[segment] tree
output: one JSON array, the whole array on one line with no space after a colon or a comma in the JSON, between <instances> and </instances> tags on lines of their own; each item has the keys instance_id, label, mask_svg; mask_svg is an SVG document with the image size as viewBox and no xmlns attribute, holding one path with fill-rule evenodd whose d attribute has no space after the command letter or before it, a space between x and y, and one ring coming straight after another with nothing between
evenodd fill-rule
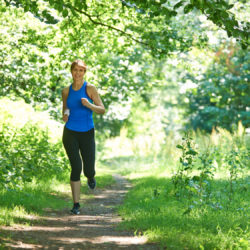
<instances>
[{"instance_id":1,"label":"tree","mask_svg":"<svg viewBox=\"0 0 250 250\"><path fill-rule=\"evenodd\" d=\"M192 127L196 129L200 128L210 132L213 127L222 127L231 131L240 120L245 127L250 127L250 114L248 107L250 100L249 95L250 91L249 80L249 73L250 67L248 62L250 54L232 45L228 45L219 49L215 55L214 59L208 68L207 71L199 76L199 80L190 74L188 78L198 86L192 89L187 92L187 96L189 100L187 113Z\"/></svg>"},{"instance_id":2,"label":"tree","mask_svg":"<svg viewBox=\"0 0 250 250\"><path fill-rule=\"evenodd\" d=\"M159 1L112 1L48 0L31 1L25 0L1 0L1 23L4 23L6 32L1 36L0 47L3 56L0 71L0 79L2 83L1 95L7 95L13 93L24 98L26 102L30 102L42 109L50 110L55 117L60 115L60 92L63 87L69 85L71 80L69 70L70 62L79 56L84 59L89 67L87 80L97 85L106 106L121 102L125 104L132 94L136 94L145 97L145 93L155 84L163 84L164 79L157 79L158 73L162 70L154 69L164 61L166 57L170 58L177 53L188 51L194 46L205 47L208 39L201 22L197 16L203 13L211 20L213 7L220 14L228 12L230 6L220 1L214 6L206 2L198 8L197 1L192 2L182 1L178 2L172 1L167 2ZM117 131L123 120L115 116L115 112L109 112L102 122L98 122L102 128L104 123L108 123L111 130ZM240 39L241 44L245 44L245 27L248 23L244 22L238 25L243 27ZM234 29L229 24L222 27L227 30ZM234 15L230 13L230 19L234 21ZM237 32L232 35L238 38Z\"/></svg>"},{"instance_id":3,"label":"tree","mask_svg":"<svg viewBox=\"0 0 250 250\"><path fill-rule=\"evenodd\" d=\"M167 53L172 50L175 43L171 43L171 39L180 41L180 47L185 46L185 40L177 36L175 32L169 29L169 23L172 18L178 15L185 15L194 10L198 10L214 23L218 26L226 31L229 37L236 37L239 41L244 49L249 45L248 38L249 22L241 22L237 21L234 14L230 10L235 6L224 0L211 1L197 0L166 1L164 0L145 0L147 1L135 0L128 1L122 0L111 1L103 0L99 1L77 0L49 0L39 1L21 0L5 0L6 5L14 5L17 7L23 7L25 12L30 12L37 16L41 21L54 24L58 22L60 18L54 15L53 9L57 11L61 17L70 19L74 17L83 20L83 16L88 18L95 26L99 26L103 28L107 31L107 29L114 31L117 35L124 35L132 40L145 46L150 49L154 56L159 56ZM82 26L85 26L82 21Z\"/></svg>"}]
</instances>

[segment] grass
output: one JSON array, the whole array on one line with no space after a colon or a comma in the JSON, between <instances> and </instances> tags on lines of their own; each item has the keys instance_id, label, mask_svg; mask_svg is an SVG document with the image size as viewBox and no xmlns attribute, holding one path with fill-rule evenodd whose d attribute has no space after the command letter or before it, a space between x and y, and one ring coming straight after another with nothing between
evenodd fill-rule
<instances>
[{"instance_id":1,"label":"grass","mask_svg":"<svg viewBox=\"0 0 250 250\"><path fill-rule=\"evenodd\" d=\"M0 226L8 226L19 225L26 226L39 225L45 223L38 217L50 212L55 212L67 208L71 208L72 204L71 192L69 182L69 174L68 172L63 176L61 176L59 181L55 179L44 181L34 181L30 183L26 183L21 189L0 189ZM110 173L103 169L97 169L97 175L96 177L98 188L104 188L114 183L115 181ZM4 244L11 241L11 234L6 234L6 232L0 229L0 249L6 249ZM86 182L87 182L87 178L82 178L81 192L85 200L91 198L92 194L88 190ZM81 206L85 205L81 200Z\"/></svg>"},{"instance_id":2,"label":"grass","mask_svg":"<svg viewBox=\"0 0 250 250\"><path fill-rule=\"evenodd\" d=\"M138 169L138 174L128 174L133 184L133 188L129 191L124 204L119 209L119 213L124 219L120 225L120 229L134 230L136 234L146 236L149 242L158 242L163 248L170 249L248 249L249 245L249 207L250 201L249 189L246 188L250 180L249 178L239 180L235 187L235 192L232 200L230 203L228 194L229 186L228 182L220 172L219 178L213 180L211 184L214 191L208 202L200 202L199 199L187 196L176 197L173 184L171 183L170 172L161 169L161 171L152 169L150 171L146 169L143 175L143 167Z\"/></svg>"},{"instance_id":3,"label":"grass","mask_svg":"<svg viewBox=\"0 0 250 250\"><path fill-rule=\"evenodd\" d=\"M200 154L209 151L212 161L214 178L210 182L211 196L199 198L198 193L184 192L177 197L171 178L177 170L177 165L180 160L180 151L175 147L183 140L167 136L162 138L157 135L152 135L165 141L162 145L161 151L154 152L152 143L152 153L138 151L134 142L141 140L142 145L148 142L142 138L135 138L130 141L121 135L114 140L115 148L111 139L108 143L106 149L106 157L103 161L102 165L109 165L111 170L118 172L132 181L133 188L129 190L123 205L118 208L119 213L123 218L119 228L123 230L132 230L138 235L145 235L149 242L156 242L164 249L246 249L250 249L249 214L250 195L249 190L249 170L246 155L240 167L237 156L234 161L228 161L226 157L233 150L240 153L248 152L250 144L249 135L244 135L243 130L239 125L239 129L232 134L225 130L213 131L212 135L193 132L194 146ZM234 193L230 197L229 169L233 167L235 163L238 172L236 183L234 180ZM193 174L200 173L197 169L201 163L196 160L193 170Z\"/></svg>"},{"instance_id":4,"label":"grass","mask_svg":"<svg viewBox=\"0 0 250 250\"><path fill-rule=\"evenodd\" d=\"M157 174L158 173L162 173L164 165L167 164L166 159L159 158L161 157L156 158L149 156L135 156L131 155L129 156L121 156L113 157L109 159L105 159L101 161L102 167L106 171L109 173L117 173L121 175L125 176L128 178L133 178L141 176L150 176L152 175L152 171ZM170 167L166 170L169 172L173 172L174 168ZM164 164L161 163L164 162Z\"/></svg>"},{"instance_id":5,"label":"grass","mask_svg":"<svg viewBox=\"0 0 250 250\"><path fill-rule=\"evenodd\" d=\"M64 200L67 196L64 187L63 192L57 191L60 186L63 187L64 185L55 180L54 179L54 183L55 189L52 185L52 180L50 183L42 182L38 183L34 181L25 185L22 189L18 189L0 190L0 197L1 201L0 212L0 225L6 225L21 224L25 224L29 225L29 216L36 216L44 214L46 208L50 208L54 210L63 208L68 205L68 202Z\"/></svg>"},{"instance_id":6,"label":"grass","mask_svg":"<svg viewBox=\"0 0 250 250\"><path fill-rule=\"evenodd\" d=\"M66 175L59 180L61 181L55 179L51 180L43 181L34 181L30 183L26 183L21 189L0 189L0 225L10 226L14 224L31 225L32 220L28 219L33 216L37 216L45 214L49 210L60 210L64 208L68 208L72 205L70 185L69 184L69 174L64 174ZM114 180L111 174L109 174L102 170L97 170L97 177L96 177L98 188L103 188L110 185L114 183ZM81 191L85 198L89 198L92 194L89 194L86 182L86 178L82 178L82 184Z\"/></svg>"},{"instance_id":7,"label":"grass","mask_svg":"<svg viewBox=\"0 0 250 250\"><path fill-rule=\"evenodd\" d=\"M180 155L176 149L177 142L172 137L166 139L167 144L163 147L163 152L153 151L153 156L148 154L157 143L153 144L135 139L131 141L124 135L114 141L109 139L109 147L102 152L102 159L97 164L97 173L96 178L98 188L104 188L115 182L111 174L118 173L130 179L133 184L133 188L128 193L123 205L119 207L119 212L124 220L120 225L120 229L134 230L137 235L146 235L149 241L159 243L163 248L174 249L248 249L250 236L248 226L250 197L249 192L249 179L246 173L244 178L238 180L234 185L235 190L231 201L229 198L229 186L228 177L223 169L217 169L216 176L211 182L212 195L207 202L201 200L196 196L192 197L187 193L180 197L176 196L173 184L171 182L171 177L176 168L176 164ZM69 181L69 173L67 172L59 180L37 181L27 184L18 190L0 190L0 225L11 225L15 224L28 225L41 222L30 219L52 210L61 210L72 205ZM214 156L218 166L222 163L227 152L228 143L226 139L232 136L222 131L218 134L213 134L213 138L198 136L200 145L207 139L216 139L213 145L217 145ZM90 198L91 194L87 191L86 178L83 178L81 191L85 198ZM162 138L155 135L155 143ZM1 235L0 240L9 237ZM198 147L200 151L207 145Z\"/></svg>"}]
</instances>

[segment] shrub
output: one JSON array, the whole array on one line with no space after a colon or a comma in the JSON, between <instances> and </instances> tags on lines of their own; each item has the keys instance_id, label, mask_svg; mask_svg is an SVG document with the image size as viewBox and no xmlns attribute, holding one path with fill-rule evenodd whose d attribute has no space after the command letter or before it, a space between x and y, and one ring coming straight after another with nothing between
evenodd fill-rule
<instances>
[{"instance_id":1,"label":"shrub","mask_svg":"<svg viewBox=\"0 0 250 250\"><path fill-rule=\"evenodd\" d=\"M18 116L16 117L12 114L1 107L3 119L1 119L0 128L0 145L1 149L0 154L0 186L11 187L19 187L22 183L31 181L33 178L44 179L54 176L58 176L66 169L67 163L61 142L58 137L51 140L49 130L45 125L41 125L42 122L34 118L34 122L26 117L32 117L31 113L35 114L36 113L33 109L28 110L26 106L23 102L13 102L9 101L8 104L13 105L18 109L26 119L22 122L18 121ZM15 105L19 103L19 108ZM15 113L19 111L15 109Z\"/></svg>"}]
</instances>

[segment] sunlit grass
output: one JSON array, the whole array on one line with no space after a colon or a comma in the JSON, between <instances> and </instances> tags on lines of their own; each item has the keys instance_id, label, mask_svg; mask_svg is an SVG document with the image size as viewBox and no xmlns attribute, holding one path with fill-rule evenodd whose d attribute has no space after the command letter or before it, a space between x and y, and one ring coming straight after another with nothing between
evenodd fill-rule
<instances>
[{"instance_id":1,"label":"sunlit grass","mask_svg":"<svg viewBox=\"0 0 250 250\"><path fill-rule=\"evenodd\" d=\"M124 219L120 228L132 230L137 234L146 235L149 241L159 243L169 249L247 249L249 234L248 225L249 209L249 170L246 165L243 171L239 172L238 179L234 184L234 195L229 200L229 172L225 161L225 157L231 149L236 147L240 150L246 150L249 146L249 138L244 133L244 128L240 125L233 135L225 130L219 128L210 135L199 132L191 132L197 152L202 152L212 149L214 157L213 162L215 166L214 175L211 185L213 191L209 202L194 202L191 196L176 197L171 179L178 166L180 153L176 146L181 141L181 137L170 133L166 135L156 131L150 135L138 135L133 139L128 139L126 129L122 129L120 137L107 139L103 151L97 153L96 172L97 188L104 188L115 183L112 174L117 173L123 175L132 182L133 187L128 193L124 205L119 208L119 212ZM55 178L47 180L35 180L22 186L18 189L0 189L0 225L11 225L15 224L30 225L37 222L33 219L49 211L72 207L72 202L69 177L69 167L64 172ZM82 175L82 199L89 199L93 197L88 191L86 178ZM192 174L199 174L196 161ZM58 135L53 138L61 141L61 130ZM16 115L12 113L12 118Z\"/></svg>"},{"instance_id":2,"label":"sunlit grass","mask_svg":"<svg viewBox=\"0 0 250 250\"><path fill-rule=\"evenodd\" d=\"M37 213L28 213L23 206L7 207L5 207L1 206L0 211L0 225L5 225L7 226L12 225L19 222L20 223L21 221L23 225L30 225L30 222L29 224L28 219L25 223L25 219L29 218L33 216L37 216Z\"/></svg>"},{"instance_id":3,"label":"sunlit grass","mask_svg":"<svg viewBox=\"0 0 250 250\"><path fill-rule=\"evenodd\" d=\"M34 181L25 185L20 189L10 189L6 190L2 189L0 191L0 198L1 202L0 211L0 224L4 225L21 224L26 224L30 222L29 217L43 215L46 211L47 207L48 208L55 210L61 209L68 205L68 199L69 195L65 188L62 192L58 190L59 185L56 184L60 183L54 179L54 186L49 181L48 183L44 182L40 183ZM59 186L63 187L63 183Z\"/></svg>"},{"instance_id":4,"label":"sunlit grass","mask_svg":"<svg viewBox=\"0 0 250 250\"><path fill-rule=\"evenodd\" d=\"M0 190L0 198L1 202L0 207L0 225L10 225L17 224L30 225L32 222L32 218L35 217L46 214L47 211L58 211L66 208L70 208L72 205L71 191L69 181L69 172L67 177L66 174L63 180L56 180L56 179L45 181L34 181L30 183L25 184L20 190L16 189L12 189L7 190L3 189ZM115 182L112 176L101 170L96 178L97 182L97 188L104 188L111 185ZM82 177L81 188L82 192L82 196L81 205L85 206L84 205L84 199L89 199L92 195L88 192L87 183L87 179L84 177Z\"/></svg>"},{"instance_id":5,"label":"sunlit grass","mask_svg":"<svg viewBox=\"0 0 250 250\"><path fill-rule=\"evenodd\" d=\"M63 145L61 141L62 133L62 124L59 123L50 118L48 113L35 111L31 106L27 104L22 100L13 101L7 98L1 98L0 101L1 106L0 119L1 117L0 129L1 131L2 126L8 126L7 129L20 128L27 123L34 123L39 124L37 129L45 130L48 129L50 142L43 142L46 143L58 143L58 148L62 147L61 155L51 157L51 160L63 167L62 168L59 174L58 172L53 176L55 177L49 176L39 178L33 178L32 182L8 183L8 186L1 185L0 192L0 225L27 224L31 223L31 217L43 215L46 211L59 210L66 208L71 208L72 204L72 198L70 186L70 167L69 162L66 157L66 154L63 150ZM104 188L114 183L111 173L104 169L97 161L96 175L97 185L98 188ZM82 203L91 196L87 190L87 180L82 174ZM56 157L65 157L65 166L60 164L59 158ZM50 162L52 168L54 167L53 162ZM37 154L38 159L33 159L39 161L39 154ZM27 167L25 165L20 167L21 168ZM46 170L46 162L44 166Z\"/></svg>"},{"instance_id":6,"label":"sunlit grass","mask_svg":"<svg viewBox=\"0 0 250 250\"><path fill-rule=\"evenodd\" d=\"M172 184L170 178L163 178L156 174L150 177L145 177L135 178L133 181L134 188L128 194L124 205L119 208L119 212L125 220L121 224L121 229L126 229L133 230L139 234L146 235L150 242L158 242L168 249L238 249L247 249L249 234L249 223L247 219L249 215L249 192L238 189L234 197L233 201L229 204L227 193L227 181L214 181L212 184L216 192L214 196L208 204L200 205L194 205L189 197L179 198L175 197ZM195 207L187 214L187 209L191 204ZM246 184L248 179L243 182Z\"/></svg>"},{"instance_id":7,"label":"sunlit grass","mask_svg":"<svg viewBox=\"0 0 250 250\"><path fill-rule=\"evenodd\" d=\"M120 225L120 229L132 230L138 235L145 235L150 242L155 242L168 249L248 249L249 245L249 224L248 220L249 216L249 168L244 165L244 172L239 169L238 178L233 184L234 188L233 198L230 197L229 171L225 162L225 157L231 149L236 147L242 150L246 150L249 146L249 138L244 133L244 129L240 124L238 128L232 135L227 130L219 129L210 135L199 132L192 134L196 149L199 153L213 149L214 159L213 163L215 167L214 172L214 177L211 182L212 194L207 202L202 202L189 196L181 197L177 197L171 179L178 166L179 162L180 153L175 146L180 143L181 138L166 137L162 144L161 153L155 154L154 150L150 151L141 149L140 154L132 153L137 148L126 151L126 147L133 147L133 140L141 140L142 145L144 141L144 137L136 137L132 140L122 138L123 135L114 139L116 147L113 147L111 138L106 146L106 152L112 152L112 157L108 158L108 153L102 164L123 175L131 181L133 188L129 191L127 196L123 205L119 207L119 213L123 217L123 221ZM197 167L200 162L196 161L193 172L189 175L196 175L200 173Z\"/></svg>"}]
</instances>

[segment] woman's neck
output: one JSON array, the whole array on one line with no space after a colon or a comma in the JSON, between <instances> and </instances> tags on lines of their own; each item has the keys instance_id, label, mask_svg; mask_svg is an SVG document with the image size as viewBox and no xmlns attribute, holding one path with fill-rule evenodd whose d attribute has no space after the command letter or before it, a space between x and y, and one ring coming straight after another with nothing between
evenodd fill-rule
<instances>
[{"instance_id":1,"label":"woman's neck","mask_svg":"<svg viewBox=\"0 0 250 250\"><path fill-rule=\"evenodd\" d=\"M76 90L81 88L84 82L83 78L82 80L74 80L73 83L73 88Z\"/></svg>"}]
</instances>

